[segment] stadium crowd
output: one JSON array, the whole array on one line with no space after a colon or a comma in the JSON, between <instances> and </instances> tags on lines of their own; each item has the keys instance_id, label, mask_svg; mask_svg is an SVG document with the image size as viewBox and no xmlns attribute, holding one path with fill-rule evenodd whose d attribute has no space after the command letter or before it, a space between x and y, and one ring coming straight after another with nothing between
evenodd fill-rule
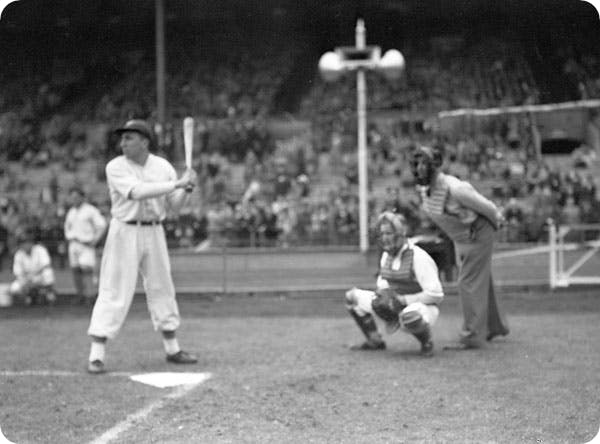
<instances>
[{"instance_id":1,"label":"stadium crowd","mask_svg":"<svg viewBox=\"0 0 600 444\"><path fill-rule=\"evenodd\" d=\"M354 98L352 78L331 85L317 79L301 98L297 118L311 123L312 133L280 140L269 131L269 116L276 109L281 87L294 71L303 50L288 41L263 43L250 39L230 41L216 55L210 40L197 47L183 45L170 49L170 59L177 67L167 83L170 106L169 124L155 127L160 153L176 161L182 141L179 123L184 115L202 116L196 128L197 154L194 165L199 177L199 195L179 219L168 219L165 224L169 246L198 249L250 246L356 245L358 236L358 212ZM600 200L594 170L598 163L598 148L583 144L560 164L550 164L536 154L527 116L499 119L492 125L457 135L441 134L427 117L443 109L540 103L540 91L523 49L511 39L491 38L467 44L459 37L440 37L424 42L408 41L402 51L411 62L401 83L391 84L369 73L370 110L373 114L390 109L401 118L392 125L369 125L370 215L385 209L405 213L413 235L429 231L428 223L418 212L408 164L409 149L420 142L440 148L445 154L444 168L452 174L472 181L506 211L507 225L497 234L502 242L544 242L548 219L563 223L600 222ZM116 55L96 51L90 60L63 59L53 62L53 72L41 75L35 62L19 67L19 76L4 75L0 105L0 184L3 196L0 205L0 252L4 265L15 247L12 238L24 226L37 226L38 237L65 267L64 217L68 208L66 191L73 182L86 187L90 200L108 216L108 200L103 191L104 165L117 151L111 129L125 118L143 116L155 121L154 98L146 92L153 89L152 52L131 49ZM556 52L568 80L580 86L572 99L600 97L600 61L592 55L576 56L569 46ZM201 56L206 63L187 63ZM110 78L109 88L100 87ZM597 116L593 123L600 129Z\"/></svg>"}]
</instances>

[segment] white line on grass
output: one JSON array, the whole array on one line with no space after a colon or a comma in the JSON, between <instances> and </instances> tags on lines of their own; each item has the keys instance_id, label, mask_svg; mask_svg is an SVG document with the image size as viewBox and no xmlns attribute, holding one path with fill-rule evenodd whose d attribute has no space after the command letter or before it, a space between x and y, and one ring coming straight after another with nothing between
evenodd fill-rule
<instances>
[{"instance_id":1,"label":"white line on grass","mask_svg":"<svg viewBox=\"0 0 600 444\"><path fill-rule=\"evenodd\" d=\"M24 377L28 376L39 377L66 377L89 376L84 371L78 372L69 371L51 370L24 370L20 371L0 371L0 377ZM103 377L109 376L128 377L134 374L130 372L108 372L100 377Z\"/></svg>"},{"instance_id":2,"label":"white line on grass","mask_svg":"<svg viewBox=\"0 0 600 444\"><path fill-rule=\"evenodd\" d=\"M125 419L114 426L105 432L99 437L90 442L89 444L108 444L115 441L117 437L130 428L135 425L136 422L142 421L150 415L154 410L162 408L164 404L171 400L182 398L184 396L203 382L203 381L197 383L184 385L175 388L172 392L132 414L128 415Z\"/></svg>"}]
</instances>

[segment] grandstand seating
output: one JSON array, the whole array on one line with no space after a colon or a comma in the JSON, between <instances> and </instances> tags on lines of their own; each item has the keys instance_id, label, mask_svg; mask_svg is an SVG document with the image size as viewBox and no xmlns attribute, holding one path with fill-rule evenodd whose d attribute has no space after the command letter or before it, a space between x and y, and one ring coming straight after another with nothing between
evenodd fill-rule
<instances>
[{"instance_id":1,"label":"grandstand seating","mask_svg":"<svg viewBox=\"0 0 600 444\"><path fill-rule=\"evenodd\" d=\"M224 29L207 36L182 39L168 45L168 79L169 121L164 131L164 154L180 165L181 117L191 114L199 118L198 143L204 153L220 152L228 161L225 197L232 202L240 201L249 183L243 162L249 149L256 153L264 165L265 190L274 174L270 165L283 149L266 133L266 122L275 112L285 111L310 125L312 138L298 142L290 151L302 151L314 164L287 154L289 172L294 177L310 169L310 194L306 199L314 211L342 189L355 191L345 174L355 166L343 163L345 158L353 158L356 136L355 87L352 75L333 84L325 83L311 67L298 65L310 62L306 40L295 36L275 39L253 35L249 39ZM133 116L155 119L154 98L153 48L146 44L135 47L111 42L112 51L93 51L95 56L89 59L61 54L47 72L39 72L41 64L22 60L18 70L9 70L0 77L0 158L11 163L1 177L2 193L18 202L28 201L33 209L42 192L55 179L63 192L73 183L83 183L96 203L105 204L107 197L102 171L105 161L116 152L110 128ZM452 34L433 36L429 39L391 38L388 43L401 49L409 62L403 80L391 84L372 72L368 74L369 112L390 111L399 116L394 129L379 127L381 143L374 147L370 175L371 197L380 207L389 188L411 184L403 163L406 149L413 142L441 143L449 150L459 151L456 162L467 167L468 178L491 197L505 178L486 176L485 166L493 154L506 152L507 136L493 127L490 134L476 135L466 134L462 140L436 139L426 132L427 117L451 108L500 106L540 102L551 81L540 74L527 43L503 34L490 36ZM571 41L566 50L557 50L557 59L581 88L570 98L600 97L600 58L593 53L575 55ZM309 76L303 88L299 87L297 69ZM65 205L63 195L53 204ZM13 183L16 176L22 184Z\"/></svg>"}]
</instances>

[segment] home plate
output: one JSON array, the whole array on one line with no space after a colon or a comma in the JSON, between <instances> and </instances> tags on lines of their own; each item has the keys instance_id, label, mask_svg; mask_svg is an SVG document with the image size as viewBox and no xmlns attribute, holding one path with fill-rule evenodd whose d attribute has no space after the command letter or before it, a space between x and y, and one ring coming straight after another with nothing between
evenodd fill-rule
<instances>
[{"instance_id":1,"label":"home plate","mask_svg":"<svg viewBox=\"0 0 600 444\"><path fill-rule=\"evenodd\" d=\"M197 385L209 379L212 375L208 373L180 372L158 372L154 373L147 373L135 375L131 375L130 378L134 381L160 388L174 387L184 385Z\"/></svg>"}]
</instances>

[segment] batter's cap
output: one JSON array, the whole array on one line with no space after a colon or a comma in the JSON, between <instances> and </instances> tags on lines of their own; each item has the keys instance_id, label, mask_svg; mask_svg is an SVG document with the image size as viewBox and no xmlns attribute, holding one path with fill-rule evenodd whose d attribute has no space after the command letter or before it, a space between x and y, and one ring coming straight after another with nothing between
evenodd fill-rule
<instances>
[{"instance_id":1,"label":"batter's cap","mask_svg":"<svg viewBox=\"0 0 600 444\"><path fill-rule=\"evenodd\" d=\"M153 140L153 132L150 126L146 121L139 119L133 119L128 121L121 127L116 129L115 132L118 136L125 132L136 132L146 137L151 143Z\"/></svg>"}]
</instances>

